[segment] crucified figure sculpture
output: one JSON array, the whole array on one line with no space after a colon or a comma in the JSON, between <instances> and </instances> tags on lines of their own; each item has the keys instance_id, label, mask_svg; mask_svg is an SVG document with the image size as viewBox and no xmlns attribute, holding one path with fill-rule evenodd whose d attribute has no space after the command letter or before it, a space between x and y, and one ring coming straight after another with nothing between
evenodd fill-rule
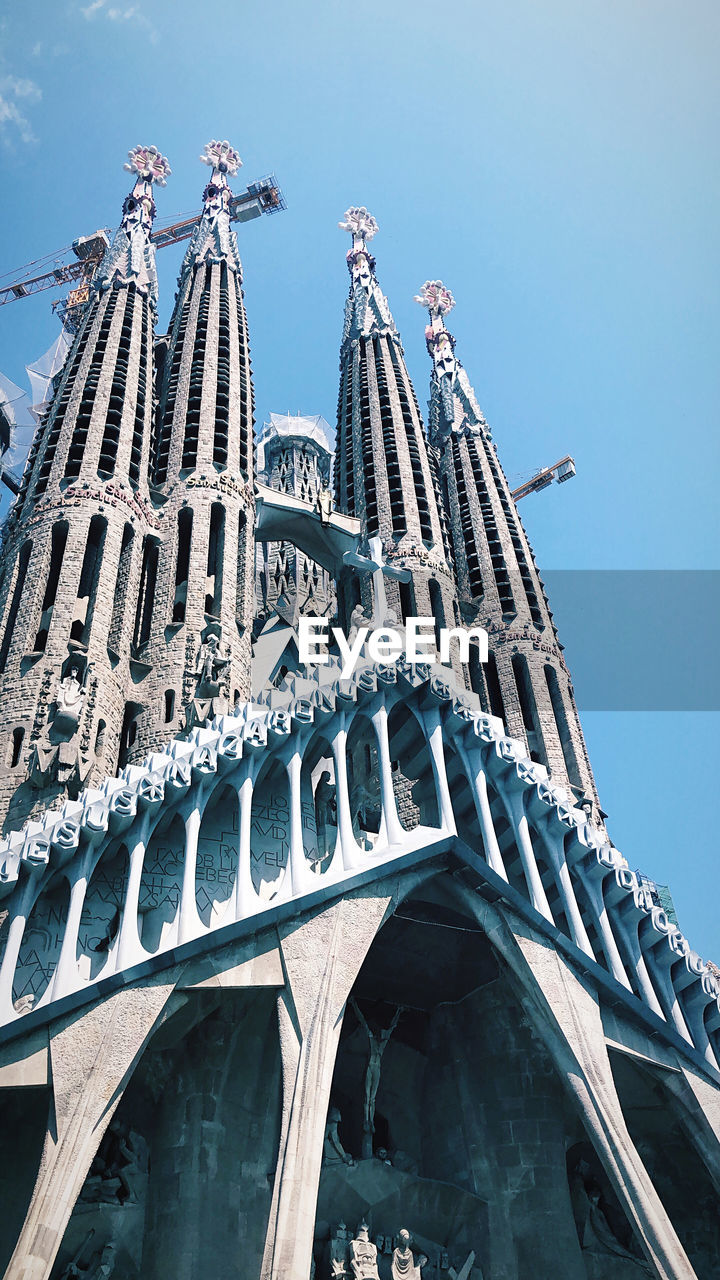
<instances>
[{"instance_id":1,"label":"crucified figure sculpture","mask_svg":"<svg viewBox=\"0 0 720 1280\"><path fill-rule=\"evenodd\" d=\"M404 1011L404 1007L398 1007L388 1028L380 1030L378 1036L371 1030L356 1001L352 997L351 1002L353 1009L368 1037L369 1045L369 1057L365 1076L363 1158L372 1158L372 1136L375 1130L374 1124L375 1104L380 1078L382 1056L401 1015Z\"/></svg>"}]
</instances>

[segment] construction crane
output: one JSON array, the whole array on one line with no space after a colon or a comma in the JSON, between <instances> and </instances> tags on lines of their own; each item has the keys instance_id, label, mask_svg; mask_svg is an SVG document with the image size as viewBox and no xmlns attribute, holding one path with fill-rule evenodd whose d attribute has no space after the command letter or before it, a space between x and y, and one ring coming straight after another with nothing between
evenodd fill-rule
<instances>
[{"instance_id":1,"label":"construction crane","mask_svg":"<svg viewBox=\"0 0 720 1280\"><path fill-rule=\"evenodd\" d=\"M576 475L576 467L573 459L570 455L566 455L550 467L543 468L530 479L510 492L512 497L515 502L531 493L539 492L551 484L555 480L559 483L563 483Z\"/></svg>"},{"instance_id":2,"label":"construction crane","mask_svg":"<svg viewBox=\"0 0 720 1280\"><path fill-rule=\"evenodd\" d=\"M93 235L77 238L69 248L56 255L55 266L37 275L23 276L0 288L0 306L55 286L78 282L76 288L70 291L66 298L56 301L52 307L60 316L66 328L74 332L83 304L87 302L93 277L110 243L110 228L98 229ZM231 221L247 222L265 213L273 214L288 207L274 175L269 175L252 183L242 192L232 197L230 205ZM202 215L198 212L152 233L151 239L156 248L163 248L190 238ZM56 260L71 250L77 261L64 262Z\"/></svg>"}]
</instances>

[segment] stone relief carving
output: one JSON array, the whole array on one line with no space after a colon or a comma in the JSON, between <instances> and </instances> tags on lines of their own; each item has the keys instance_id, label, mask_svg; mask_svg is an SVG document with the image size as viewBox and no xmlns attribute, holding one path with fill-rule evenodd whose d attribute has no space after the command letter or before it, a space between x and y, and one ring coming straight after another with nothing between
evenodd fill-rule
<instances>
[{"instance_id":1,"label":"stone relief carving","mask_svg":"<svg viewBox=\"0 0 720 1280\"><path fill-rule=\"evenodd\" d=\"M198 681L198 692L202 686L216 686L218 691L227 691L228 679L228 670L230 663L230 653L228 647L223 644L222 636L213 632L208 635L201 642L196 661L196 673Z\"/></svg>"},{"instance_id":2,"label":"stone relief carving","mask_svg":"<svg viewBox=\"0 0 720 1280\"><path fill-rule=\"evenodd\" d=\"M337 1107L332 1106L329 1110L326 1123L323 1147L323 1163L328 1165L343 1163L351 1166L355 1163L352 1156L345 1152L338 1134L338 1125L341 1119L341 1114Z\"/></svg>"},{"instance_id":3,"label":"stone relief carving","mask_svg":"<svg viewBox=\"0 0 720 1280\"><path fill-rule=\"evenodd\" d=\"M113 1273L116 1262L116 1247L113 1241L109 1241L99 1249L92 1253L86 1266L81 1264L88 1245L95 1235L94 1227L88 1234L74 1257L62 1273L60 1280L107 1280Z\"/></svg>"},{"instance_id":4,"label":"stone relief carving","mask_svg":"<svg viewBox=\"0 0 720 1280\"><path fill-rule=\"evenodd\" d=\"M388 1028L380 1029L377 1035L371 1030L356 1001L352 998L351 1003L361 1025L368 1036L369 1054L365 1077L364 1091L363 1158L372 1157L372 1136L375 1131L374 1121L376 1098L380 1080L382 1056L404 1010L401 1006L396 1011Z\"/></svg>"},{"instance_id":5,"label":"stone relief carving","mask_svg":"<svg viewBox=\"0 0 720 1280\"><path fill-rule=\"evenodd\" d=\"M412 1238L407 1229L401 1228L398 1234L398 1242L393 1252L392 1259L392 1273L393 1280L422 1280L421 1272L423 1267L428 1263L427 1255L421 1254L416 1257L411 1247Z\"/></svg>"},{"instance_id":6,"label":"stone relief carving","mask_svg":"<svg viewBox=\"0 0 720 1280\"><path fill-rule=\"evenodd\" d=\"M139 1202L148 1171L148 1147L142 1135L115 1119L111 1122L106 1135L93 1161L87 1178L80 1195L80 1200L85 1203L134 1204Z\"/></svg>"},{"instance_id":7,"label":"stone relief carving","mask_svg":"<svg viewBox=\"0 0 720 1280\"><path fill-rule=\"evenodd\" d=\"M318 849L318 857L321 862L331 851L331 845L333 841L333 834L337 828L337 804L335 787L330 770L324 769L316 785L314 800L315 815Z\"/></svg>"},{"instance_id":8,"label":"stone relief carving","mask_svg":"<svg viewBox=\"0 0 720 1280\"><path fill-rule=\"evenodd\" d=\"M626 1259L635 1264L639 1272L649 1275L654 1273L639 1252L633 1252L622 1243L611 1223L605 1210L601 1204L602 1191L586 1161L581 1158L570 1178L570 1192L581 1248L589 1253Z\"/></svg>"},{"instance_id":9,"label":"stone relief carving","mask_svg":"<svg viewBox=\"0 0 720 1280\"><path fill-rule=\"evenodd\" d=\"M377 1247L369 1238L369 1229L367 1223L363 1221L357 1229L357 1236L350 1244L350 1262L353 1277L357 1280L380 1280L377 1265Z\"/></svg>"}]
</instances>

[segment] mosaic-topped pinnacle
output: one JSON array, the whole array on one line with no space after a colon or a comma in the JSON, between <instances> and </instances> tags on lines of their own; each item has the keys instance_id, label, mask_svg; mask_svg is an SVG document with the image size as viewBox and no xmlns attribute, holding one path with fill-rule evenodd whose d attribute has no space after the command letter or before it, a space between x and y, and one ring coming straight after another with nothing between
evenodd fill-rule
<instances>
[{"instance_id":1,"label":"mosaic-topped pinnacle","mask_svg":"<svg viewBox=\"0 0 720 1280\"><path fill-rule=\"evenodd\" d=\"M205 147L200 159L204 163L223 174L235 175L242 165L242 161L237 150L226 140L211 140Z\"/></svg>"},{"instance_id":2,"label":"mosaic-topped pinnacle","mask_svg":"<svg viewBox=\"0 0 720 1280\"><path fill-rule=\"evenodd\" d=\"M344 221L337 223L340 229L350 232L354 237L369 241L374 237L378 230L378 223L365 207L351 207L345 212Z\"/></svg>"},{"instance_id":3,"label":"mosaic-topped pinnacle","mask_svg":"<svg viewBox=\"0 0 720 1280\"><path fill-rule=\"evenodd\" d=\"M455 307L455 300L453 294L439 279L435 281L426 281L421 288L420 293L413 298L417 303L428 309L431 315L446 316Z\"/></svg>"},{"instance_id":4,"label":"mosaic-topped pinnacle","mask_svg":"<svg viewBox=\"0 0 720 1280\"><path fill-rule=\"evenodd\" d=\"M128 152L128 161L123 166L126 171L137 174L139 178L165 187L167 178L172 172L167 158L163 156L155 146L144 146L138 145Z\"/></svg>"}]
</instances>

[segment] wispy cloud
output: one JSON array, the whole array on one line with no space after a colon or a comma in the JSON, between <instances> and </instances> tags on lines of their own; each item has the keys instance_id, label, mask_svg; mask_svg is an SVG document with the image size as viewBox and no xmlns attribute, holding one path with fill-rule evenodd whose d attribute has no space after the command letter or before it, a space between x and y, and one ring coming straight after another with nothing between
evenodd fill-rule
<instances>
[{"instance_id":1,"label":"wispy cloud","mask_svg":"<svg viewBox=\"0 0 720 1280\"><path fill-rule=\"evenodd\" d=\"M38 102L42 96L39 86L32 80L11 75L0 75L0 136L5 143L11 143L18 138L24 143L35 143L37 139L25 111L28 105Z\"/></svg>"},{"instance_id":2,"label":"wispy cloud","mask_svg":"<svg viewBox=\"0 0 720 1280\"><path fill-rule=\"evenodd\" d=\"M99 16L111 22L132 24L143 29L147 32L150 39L154 42L158 39L158 33L150 20L144 12L139 4L132 4L125 6L120 6L108 4L108 0L92 0L89 4L80 8L80 12L86 20L91 21Z\"/></svg>"}]
</instances>

